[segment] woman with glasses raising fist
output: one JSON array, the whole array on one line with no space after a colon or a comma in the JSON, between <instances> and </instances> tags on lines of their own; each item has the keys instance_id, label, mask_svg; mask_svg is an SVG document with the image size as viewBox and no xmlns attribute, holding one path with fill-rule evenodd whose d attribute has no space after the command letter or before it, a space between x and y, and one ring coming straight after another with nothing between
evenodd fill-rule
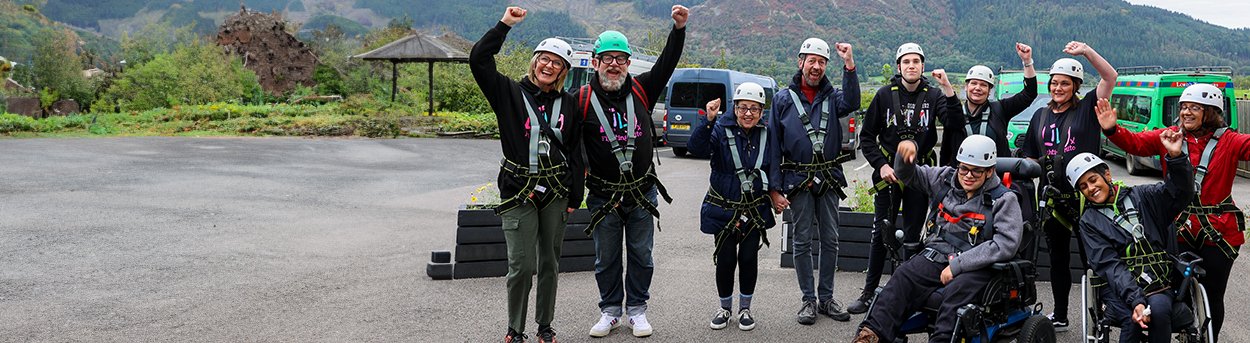
<instances>
[{"instance_id":1,"label":"woman with glasses raising fist","mask_svg":"<svg viewBox=\"0 0 1250 343\"><path fill-rule=\"evenodd\" d=\"M688 147L696 155L710 155L710 186L701 208L701 231L714 235L715 247L712 257L717 269L715 275L720 305L710 322L711 329L723 329L735 318L740 330L753 330L755 322L750 313L751 301L758 275L758 253L762 241L767 244L765 231L775 225L774 210L779 212L786 204L773 204L769 195L769 180L766 172L775 161L766 157L777 148L768 144L768 130L761 121L766 101L764 88L756 83L746 82L735 88L731 114L718 116L722 99L711 100L706 107L706 118L693 126ZM739 268L739 309L737 317L732 313L734 276L735 267Z\"/></svg>"},{"instance_id":2,"label":"woman with glasses raising fist","mask_svg":"<svg viewBox=\"0 0 1250 343\"><path fill-rule=\"evenodd\" d=\"M1097 107L1100 126L1110 141L1128 153L1140 156L1164 155L1167 151L1159 137L1166 132L1183 132L1183 152L1188 154L1190 162L1194 167L1196 195L1176 223L1182 248L1196 253L1203 258L1202 267L1208 272L1198 278L1208 292L1214 336L1217 341L1224 317L1224 297L1233 264L1245 239L1242 233L1246 228L1243 212L1234 204L1230 194L1239 161L1250 161L1250 136L1229 130L1225 118L1225 90L1211 84L1193 84L1184 90L1179 100L1179 114L1177 126L1138 133L1134 133L1117 125L1117 112L1106 99L1100 99ZM1169 173L1166 163L1162 163L1165 174Z\"/></svg>"},{"instance_id":3,"label":"woman with glasses raising fist","mask_svg":"<svg viewBox=\"0 0 1250 343\"><path fill-rule=\"evenodd\" d=\"M526 18L527 11L519 7L507 7L501 20L474 45L469 58L472 74L496 114L504 157L498 179L502 203L495 210L501 216L508 257L507 292L508 331L503 339L505 343L524 342L527 305L535 271L538 275L535 317L539 327L536 336L540 342L555 342L555 332L551 325L553 321L560 253L568 216L582 201L584 163L577 148L580 117L572 115L576 106L574 98L562 88L569 69L572 49L567 42L554 38L543 39L534 50L526 75L516 82L497 71L494 55L498 54L509 30Z\"/></svg>"}]
</instances>

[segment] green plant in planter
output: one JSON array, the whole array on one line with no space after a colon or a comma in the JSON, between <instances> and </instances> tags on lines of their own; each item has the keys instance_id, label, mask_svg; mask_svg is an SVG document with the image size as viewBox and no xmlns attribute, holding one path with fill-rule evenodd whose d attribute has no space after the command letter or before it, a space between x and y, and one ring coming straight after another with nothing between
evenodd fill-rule
<instances>
[{"instance_id":1,"label":"green plant in planter","mask_svg":"<svg viewBox=\"0 0 1250 343\"><path fill-rule=\"evenodd\" d=\"M873 184L869 181L851 180L849 187L851 191L850 199L851 203L847 205L852 209L853 212L867 212L871 213L875 211L874 195L871 191Z\"/></svg>"},{"instance_id":2,"label":"green plant in planter","mask_svg":"<svg viewBox=\"0 0 1250 343\"><path fill-rule=\"evenodd\" d=\"M488 182L484 185L480 186L470 193L469 201L466 205L467 209L492 209L501 203L500 195L497 188L493 183Z\"/></svg>"}]
</instances>

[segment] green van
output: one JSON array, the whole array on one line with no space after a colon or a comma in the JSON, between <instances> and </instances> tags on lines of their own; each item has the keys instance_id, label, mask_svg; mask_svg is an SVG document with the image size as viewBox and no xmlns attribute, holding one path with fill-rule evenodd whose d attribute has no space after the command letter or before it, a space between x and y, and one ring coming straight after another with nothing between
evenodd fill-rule
<instances>
[{"instance_id":1,"label":"green van","mask_svg":"<svg viewBox=\"0 0 1250 343\"><path fill-rule=\"evenodd\" d=\"M1119 76L1110 100L1112 107L1117 110L1119 125L1133 132L1143 132L1173 126L1176 122L1178 114L1179 98L1185 88L1196 83L1207 83L1223 89L1225 93L1225 118L1231 129L1237 129L1236 106L1231 67L1200 67L1171 69L1167 70L1157 66L1117 68ZM1133 175L1140 175L1148 169L1160 170L1160 160L1155 156L1126 156L1125 152L1103 137L1102 147L1106 155L1124 158L1127 171Z\"/></svg>"},{"instance_id":2,"label":"green van","mask_svg":"<svg viewBox=\"0 0 1250 343\"><path fill-rule=\"evenodd\" d=\"M1049 74L1040 70L1037 74L1038 84L1038 96L1029 107L1009 120L1007 137L1009 147L1014 154L1019 149L1031 119L1038 108L1043 107L1049 102L1050 98L1048 91ZM1008 71L999 69L994 90L996 100L1002 100L1022 91L1024 86L1024 75L1022 71Z\"/></svg>"}]
</instances>

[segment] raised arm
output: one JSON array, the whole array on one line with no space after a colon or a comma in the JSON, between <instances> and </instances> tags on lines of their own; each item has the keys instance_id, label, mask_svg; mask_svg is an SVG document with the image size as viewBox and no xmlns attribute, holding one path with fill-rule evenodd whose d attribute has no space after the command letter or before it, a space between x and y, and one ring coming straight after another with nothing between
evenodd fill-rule
<instances>
[{"instance_id":1,"label":"raised arm","mask_svg":"<svg viewBox=\"0 0 1250 343\"><path fill-rule=\"evenodd\" d=\"M1113 66L1091 47L1082 42L1072 41L1065 45L1064 52L1074 56L1084 56L1090 62L1101 78L1097 87L1097 94L1098 98L1109 98L1111 95L1118 77L1118 73Z\"/></svg>"},{"instance_id":2,"label":"raised arm","mask_svg":"<svg viewBox=\"0 0 1250 343\"><path fill-rule=\"evenodd\" d=\"M653 109L659 93L663 91L677 66L683 52L686 33L686 24L689 17L689 9L680 5L673 5L671 14L674 25L668 36L664 49L658 57L651 70L637 76L637 80L642 86L648 96L647 110Z\"/></svg>"},{"instance_id":3,"label":"raised arm","mask_svg":"<svg viewBox=\"0 0 1250 343\"><path fill-rule=\"evenodd\" d=\"M853 56L853 47L848 43L838 43L834 45L838 54L844 61L844 66L841 90L837 90L835 95L839 102L837 108L838 110L837 117L842 118L852 114L860 108L860 98L861 94Z\"/></svg>"},{"instance_id":4,"label":"raised arm","mask_svg":"<svg viewBox=\"0 0 1250 343\"><path fill-rule=\"evenodd\" d=\"M1016 51L1024 68L1024 87L1022 91L1008 98L1001 101L1002 107L1006 115L1000 116L1002 118L991 118L999 121L1004 125L1009 121L1011 117L1017 115L1022 111L1032 104L1038 95L1036 72L1034 68L1031 47L1022 43L1016 43Z\"/></svg>"},{"instance_id":5,"label":"raised arm","mask_svg":"<svg viewBox=\"0 0 1250 343\"><path fill-rule=\"evenodd\" d=\"M527 11L519 7L508 7L504 12L502 19L491 29L486 32L474 45L469 56L469 62L472 75L487 99L497 98L508 92L512 92L511 81L508 77L498 72L494 56L499 53L508 33L513 26L524 20Z\"/></svg>"}]
</instances>

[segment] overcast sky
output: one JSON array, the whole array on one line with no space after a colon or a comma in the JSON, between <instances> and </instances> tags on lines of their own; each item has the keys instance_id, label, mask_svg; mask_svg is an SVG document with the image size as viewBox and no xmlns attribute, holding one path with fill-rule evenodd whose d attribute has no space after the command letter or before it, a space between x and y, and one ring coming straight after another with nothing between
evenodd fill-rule
<instances>
[{"instance_id":1,"label":"overcast sky","mask_svg":"<svg viewBox=\"0 0 1250 343\"><path fill-rule=\"evenodd\" d=\"M1127 2L1140 5L1148 5L1186 14L1209 23L1231 28L1243 28L1250 27L1250 1L1240 0L1127 0Z\"/></svg>"}]
</instances>

